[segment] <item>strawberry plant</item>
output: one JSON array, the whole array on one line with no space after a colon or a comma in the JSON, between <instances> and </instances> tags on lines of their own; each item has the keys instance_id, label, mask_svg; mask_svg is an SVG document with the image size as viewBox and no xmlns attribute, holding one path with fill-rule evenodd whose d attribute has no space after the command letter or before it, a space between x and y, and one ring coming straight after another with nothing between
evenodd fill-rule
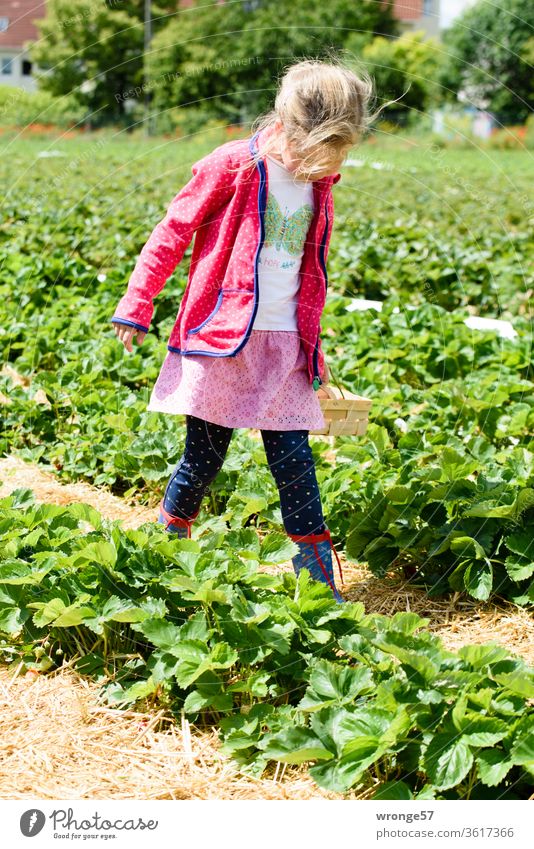
<instances>
[{"instance_id":1,"label":"strawberry plant","mask_svg":"<svg viewBox=\"0 0 534 849\"><path fill-rule=\"evenodd\" d=\"M297 582L293 573L268 574L257 567L285 562L296 548L286 535L273 532L260 541L254 529L218 529L206 526L195 540L171 538L154 522L129 531L85 505L35 505L31 490L18 490L0 501L0 627L4 659L46 672L67 659L82 673L101 679L103 699L119 708L154 699L178 717L182 711L198 724L219 726L223 748L245 771L261 776L271 761L309 765L310 774L320 786L341 794L354 787L374 787L394 798L526 798L534 773L534 752L531 739L534 675L524 662L494 644L464 647L456 653L445 650L437 637L424 630L428 621L412 613L366 614L361 602L337 606L327 586L311 581L304 569ZM511 543L523 551L522 536Z\"/></svg>"}]
</instances>

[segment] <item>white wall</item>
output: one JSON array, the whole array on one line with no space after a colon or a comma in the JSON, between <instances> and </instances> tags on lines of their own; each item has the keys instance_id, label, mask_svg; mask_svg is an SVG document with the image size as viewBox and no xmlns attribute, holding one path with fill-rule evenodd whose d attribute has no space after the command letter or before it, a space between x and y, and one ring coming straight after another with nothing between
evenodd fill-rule
<instances>
[{"instance_id":1,"label":"white wall","mask_svg":"<svg viewBox=\"0 0 534 849\"><path fill-rule=\"evenodd\" d=\"M23 52L7 48L0 47L0 84L22 88L27 91L35 91L37 86L34 78L30 75L23 75L22 70L23 61L28 59L28 56ZM3 73L3 67L4 61L11 59L11 73Z\"/></svg>"}]
</instances>

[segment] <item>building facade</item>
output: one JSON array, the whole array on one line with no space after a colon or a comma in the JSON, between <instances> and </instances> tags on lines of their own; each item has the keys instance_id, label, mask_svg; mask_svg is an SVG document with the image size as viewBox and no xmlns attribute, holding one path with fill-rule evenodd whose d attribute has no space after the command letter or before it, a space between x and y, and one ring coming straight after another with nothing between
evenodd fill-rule
<instances>
[{"instance_id":1,"label":"building facade","mask_svg":"<svg viewBox=\"0 0 534 849\"><path fill-rule=\"evenodd\" d=\"M393 16L396 18L404 32L409 32L417 30L423 30L427 36L439 37L440 33L440 0L386 0L392 7Z\"/></svg>"},{"instance_id":2,"label":"building facade","mask_svg":"<svg viewBox=\"0 0 534 849\"><path fill-rule=\"evenodd\" d=\"M32 73L33 68L25 47L26 41L35 41L40 37L34 21L46 16L46 3L38 0L0 0L0 84L22 88L28 91L33 91L36 87L36 83Z\"/></svg>"}]
</instances>

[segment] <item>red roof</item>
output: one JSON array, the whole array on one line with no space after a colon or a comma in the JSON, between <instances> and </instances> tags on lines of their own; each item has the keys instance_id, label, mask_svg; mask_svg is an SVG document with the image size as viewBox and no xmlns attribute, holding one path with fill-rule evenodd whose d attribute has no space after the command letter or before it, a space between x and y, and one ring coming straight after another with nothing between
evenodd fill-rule
<instances>
[{"instance_id":1,"label":"red roof","mask_svg":"<svg viewBox=\"0 0 534 849\"><path fill-rule=\"evenodd\" d=\"M0 48L5 47L21 49L25 40L39 40L39 32L33 21L37 19L43 19L46 15L46 0L0 0L0 26L3 18L8 18L8 29L0 32Z\"/></svg>"},{"instance_id":2,"label":"red roof","mask_svg":"<svg viewBox=\"0 0 534 849\"><path fill-rule=\"evenodd\" d=\"M393 0L393 8L392 12L394 18L400 21L414 20L420 18L422 15L422 0Z\"/></svg>"}]
</instances>

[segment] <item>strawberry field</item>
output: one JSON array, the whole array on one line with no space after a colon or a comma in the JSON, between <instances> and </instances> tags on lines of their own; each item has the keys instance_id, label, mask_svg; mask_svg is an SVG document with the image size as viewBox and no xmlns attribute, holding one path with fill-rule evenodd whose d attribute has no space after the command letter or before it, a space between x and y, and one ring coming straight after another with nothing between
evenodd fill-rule
<instances>
[{"instance_id":1,"label":"strawberry field","mask_svg":"<svg viewBox=\"0 0 534 849\"><path fill-rule=\"evenodd\" d=\"M495 641L448 650L420 615L403 609L386 616L352 600L341 608L331 601L328 589L301 576L297 601L294 574L282 568L297 550L283 530L276 487L255 433L236 429L225 463L205 501L191 541L172 539L155 523L157 502L183 447L183 420L145 411L187 279L189 252L156 301L153 328L129 356L114 335L110 320L141 248L173 196L190 177L190 164L222 140L212 134L204 142L28 139L3 138L2 183L8 187L0 229L0 321L3 349L0 395L2 456L16 455L47 470L63 482L87 481L132 503L154 507L154 520L132 530L106 519L90 504L38 504L30 487L17 488L0 500L0 647L4 663L47 672L69 659L80 673L99 681L108 704L126 708L152 701L176 718L219 730L222 749L245 774L261 777L277 764L305 765L318 787L339 794L372 788L373 798L529 798L534 777L533 668ZM336 548L349 563L364 564L375 578L404 580L435 598L463 598L531 611L534 598L534 414L530 301L534 287L532 165L522 152L459 152L392 142L362 146L347 162L335 191L336 218L328 262L329 292L321 324L324 355L345 388L374 399L367 435L312 441L324 511ZM475 316L510 322L499 329L478 329L465 322Z\"/></svg>"}]
</instances>

